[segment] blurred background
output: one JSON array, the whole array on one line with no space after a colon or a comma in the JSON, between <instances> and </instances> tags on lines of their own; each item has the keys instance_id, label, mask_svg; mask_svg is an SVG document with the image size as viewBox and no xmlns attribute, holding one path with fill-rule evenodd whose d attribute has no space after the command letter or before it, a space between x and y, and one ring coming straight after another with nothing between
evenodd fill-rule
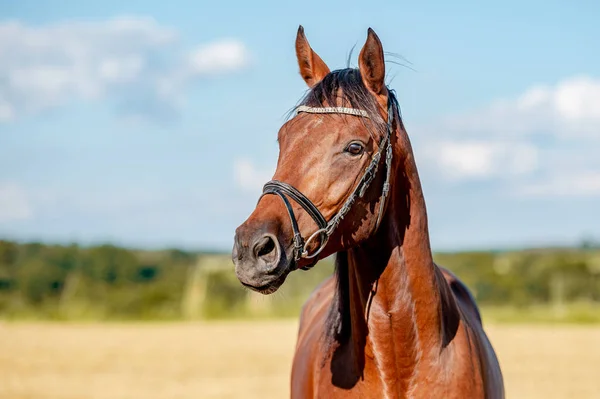
<instances>
[{"instance_id":1,"label":"blurred background","mask_svg":"<svg viewBox=\"0 0 600 399\"><path fill-rule=\"evenodd\" d=\"M420 172L427 203L431 238L436 261L454 271L473 290L504 373L509 398L599 398L600 390L600 145L600 4L593 1L511 1L486 5L468 0L450 2L344 1L288 3L272 1L193 2L119 1L90 2L21 0L0 3L0 398L286 398L300 308L312 290L334 270L330 258L308 272L294 272L279 292L267 297L244 290L234 275L230 254L235 229L252 212L263 185L273 175L278 155L276 132L307 88L298 73L293 41L301 23L313 48L333 70L355 65L369 26L377 32L387 53L387 82L397 93Z\"/></svg>"}]
</instances>

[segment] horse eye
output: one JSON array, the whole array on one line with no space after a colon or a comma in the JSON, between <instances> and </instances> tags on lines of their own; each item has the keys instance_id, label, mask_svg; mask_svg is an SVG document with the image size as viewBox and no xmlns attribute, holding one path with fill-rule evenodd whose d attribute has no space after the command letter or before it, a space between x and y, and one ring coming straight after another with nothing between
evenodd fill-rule
<instances>
[{"instance_id":1,"label":"horse eye","mask_svg":"<svg viewBox=\"0 0 600 399\"><path fill-rule=\"evenodd\" d=\"M361 143L353 142L348 145L345 151L351 154L352 155L359 155L363 152L364 148Z\"/></svg>"}]
</instances>

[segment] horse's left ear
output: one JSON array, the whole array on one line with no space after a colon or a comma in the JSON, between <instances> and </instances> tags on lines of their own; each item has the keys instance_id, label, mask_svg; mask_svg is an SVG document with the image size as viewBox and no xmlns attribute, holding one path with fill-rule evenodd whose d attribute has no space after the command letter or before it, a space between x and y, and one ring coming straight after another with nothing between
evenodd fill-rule
<instances>
[{"instance_id":1,"label":"horse's left ear","mask_svg":"<svg viewBox=\"0 0 600 399\"><path fill-rule=\"evenodd\" d=\"M304 28L300 25L298 29L295 45L298 63L301 75L307 84L311 88L321 81L330 71L329 67L325 63L312 49L304 33Z\"/></svg>"},{"instance_id":2,"label":"horse's left ear","mask_svg":"<svg viewBox=\"0 0 600 399\"><path fill-rule=\"evenodd\" d=\"M360 53L359 58L359 68L363 82L370 91L377 96L379 101L385 107L387 100L387 90L385 84L385 62L384 58L383 47L379 38L373 30L369 27L367 40Z\"/></svg>"}]
</instances>

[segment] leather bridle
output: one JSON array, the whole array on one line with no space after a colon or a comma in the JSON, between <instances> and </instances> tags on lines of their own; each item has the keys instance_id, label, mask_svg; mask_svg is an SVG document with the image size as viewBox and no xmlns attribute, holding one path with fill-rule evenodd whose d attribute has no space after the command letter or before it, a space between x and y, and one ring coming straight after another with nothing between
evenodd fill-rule
<instances>
[{"instance_id":1,"label":"leather bridle","mask_svg":"<svg viewBox=\"0 0 600 399\"><path fill-rule=\"evenodd\" d=\"M270 181L264 185L262 194L259 200L265 195L270 194L280 196L288 212L294 234L294 250L293 259L296 264L302 259L315 259L312 263L301 268L303 271L311 268L317 263L319 254L325 247L331 235L350 209L357 198L362 197L373 180L377 173L379 164L384 151L386 152L385 160L386 166L386 178L383 186L378 216L375 230L379 227L384 209L384 205L390 189L390 177L392 158L392 150L391 139L393 124L394 110L391 92L388 98L388 114L386 131L385 135L379 143L379 147L354 190L347 199L342 207L328 222L311 200L295 188L287 183L275 180ZM311 217L319 228L305 241L300 232L297 221L288 197L301 206ZM297 107L297 113L303 112L320 114L327 113L352 115L369 118L369 114L364 110L341 107L328 107L320 108L304 106ZM320 237L320 247L310 255L307 250L308 244L318 236Z\"/></svg>"}]
</instances>

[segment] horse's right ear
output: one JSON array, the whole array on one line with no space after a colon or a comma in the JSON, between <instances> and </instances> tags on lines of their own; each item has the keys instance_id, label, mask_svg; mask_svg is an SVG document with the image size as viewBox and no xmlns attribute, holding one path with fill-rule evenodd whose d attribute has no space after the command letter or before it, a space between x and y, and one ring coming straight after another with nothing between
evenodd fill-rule
<instances>
[{"instance_id":1,"label":"horse's right ear","mask_svg":"<svg viewBox=\"0 0 600 399\"><path fill-rule=\"evenodd\" d=\"M328 67L322 59L312 50L304 33L304 29L300 24L297 34L295 45L297 58L301 75L307 84L311 88L321 81L330 71Z\"/></svg>"}]
</instances>

